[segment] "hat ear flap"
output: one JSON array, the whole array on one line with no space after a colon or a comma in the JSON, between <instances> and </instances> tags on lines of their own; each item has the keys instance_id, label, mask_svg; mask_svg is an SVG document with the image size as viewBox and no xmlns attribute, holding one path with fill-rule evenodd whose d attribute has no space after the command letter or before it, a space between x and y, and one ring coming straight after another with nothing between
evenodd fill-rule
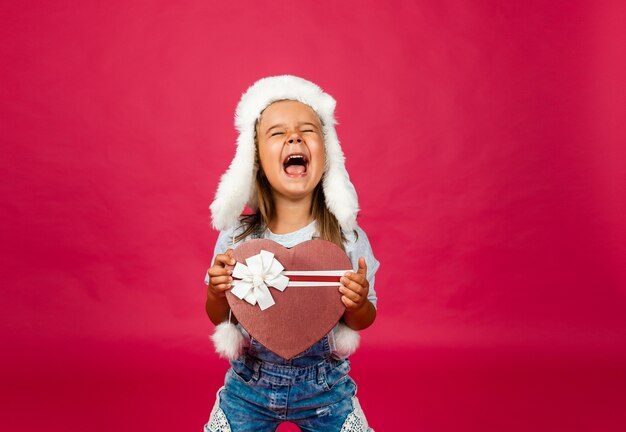
<instances>
[{"instance_id":1,"label":"hat ear flap","mask_svg":"<svg viewBox=\"0 0 626 432\"><path fill-rule=\"evenodd\" d=\"M247 131L239 135L236 153L228 169L221 177L214 200L210 207L212 215L212 224L215 229L222 230L229 228L236 222L247 204L255 208L257 200L255 182L257 167L253 131Z\"/></svg>"},{"instance_id":2,"label":"hat ear flap","mask_svg":"<svg viewBox=\"0 0 626 432\"><path fill-rule=\"evenodd\" d=\"M335 131L334 127L325 127L326 169L323 180L323 185L326 202L326 206L334 214L343 230L348 232L353 231L356 227L356 218L359 210L357 193L353 185L350 180L349 175L345 167L345 158Z\"/></svg>"}]
</instances>

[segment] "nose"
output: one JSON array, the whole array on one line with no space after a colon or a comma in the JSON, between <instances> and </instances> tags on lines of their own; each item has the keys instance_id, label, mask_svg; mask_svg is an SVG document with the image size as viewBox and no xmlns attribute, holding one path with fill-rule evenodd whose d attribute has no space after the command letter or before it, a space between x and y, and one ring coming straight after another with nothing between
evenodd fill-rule
<instances>
[{"instance_id":1,"label":"nose","mask_svg":"<svg viewBox=\"0 0 626 432\"><path fill-rule=\"evenodd\" d=\"M299 133L295 132L293 133L292 133L288 140L288 143L292 144L297 143L301 143L302 141L302 139Z\"/></svg>"}]
</instances>

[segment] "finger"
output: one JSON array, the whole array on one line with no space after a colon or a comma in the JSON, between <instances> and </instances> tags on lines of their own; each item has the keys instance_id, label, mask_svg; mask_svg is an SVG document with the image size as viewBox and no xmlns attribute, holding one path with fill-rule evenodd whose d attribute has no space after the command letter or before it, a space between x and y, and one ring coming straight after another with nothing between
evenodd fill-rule
<instances>
[{"instance_id":1,"label":"finger","mask_svg":"<svg viewBox=\"0 0 626 432\"><path fill-rule=\"evenodd\" d=\"M214 260L213 266L215 266L224 267L227 261L228 260L229 260L228 256L224 254L217 254Z\"/></svg>"},{"instance_id":2,"label":"finger","mask_svg":"<svg viewBox=\"0 0 626 432\"><path fill-rule=\"evenodd\" d=\"M222 276L210 277L210 284L216 286L222 284L229 284L233 281L232 277L225 275L226 276Z\"/></svg>"},{"instance_id":3,"label":"finger","mask_svg":"<svg viewBox=\"0 0 626 432\"><path fill-rule=\"evenodd\" d=\"M216 286L212 286L208 287L210 288L209 290L214 296L219 297L224 297L226 292L230 289L231 289L231 286L227 284L221 284Z\"/></svg>"},{"instance_id":4,"label":"finger","mask_svg":"<svg viewBox=\"0 0 626 432\"><path fill-rule=\"evenodd\" d=\"M346 307L348 309L355 309L359 306L356 303L345 296L342 296L341 299L343 303Z\"/></svg>"},{"instance_id":5,"label":"finger","mask_svg":"<svg viewBox=\"0 0 626 432\"><path fill-rule=\"evenodd\" d=\"M227 264L231 266L235 266L236 262L237 262L233 255L234 254L234 250L232 249L228 249L225 253L229 258Z\"/></svg>"},{"instance_id":6,"label":"finger","mask_svg":"<svg viewBox=\"0 0 626 432\"><path fill-rule=\"evenodd\" d=\"M215 277L228 275L232 273L232 270L217 266L212 266L214 267L209 268L207 272L211 278Z\"/></svg>"},{"instance_id":7,"label":"finger","mask_svg":"<svg viewBox=\"0 0 626 432\"><path fill-rule=\"evenodd\" d=\"M218 284L220 285L215 285L213 286L215 291L218 292L224 292L232 288L233 287L229 284Z\"/></svg>"},{"instance_id":8,"label":"finger","mask_svg":"<svg viewBox=\"0 0 626 432\"><path fill-rule=\"evenodd\" d=\"M343 295L353 301L358 303L362 298L360 294L345 287L340 287L339 290Z\"/></svg>"},{"instance_id":9,"label":"finger","mask_svg":"<svg viewBox=\"0 0 626 432\"><path fill-rule=\"evenodd\" d=\"M364 295L365 291L365 287L354 281L349 280L345 278L342 278L341 281L343 285L343 287L358 294L359 295Z\"/></svg>"},{"instance_id":10,"label":"finger","mask_svg":"<svg viewBox=\"0 0 626 432\"><path fill-rule=\"evenodd\" d=\"M218 254L215 258L214 265L218 265L222 267L226 265L234 265L236 264L236 260L232 257L233 251L232 249L228 249L224 254Z\"/></svg>"},{"instance_id":11,"label":"finger","mask_svg":"<svg viewBox=\"0 0 626 432\"><path fill-rule=\"evenodd\" d=\"M367 266L364 257L360 257L358 261L358 268L357 273L365 277L367 272Z\"/></svg>"},{"instance_id":12,"label":"finger","mask_svg":"<svg viewBox=\"0 0 626 432\"><path fill-rule=\"evenodd\" d=\"M350 280L362 286L368 286L368 284L367 280L364 276L357 273L348 272L342 279L346 279L347 281L343 284L347 284Z\"/></svg>"}]
</instances>

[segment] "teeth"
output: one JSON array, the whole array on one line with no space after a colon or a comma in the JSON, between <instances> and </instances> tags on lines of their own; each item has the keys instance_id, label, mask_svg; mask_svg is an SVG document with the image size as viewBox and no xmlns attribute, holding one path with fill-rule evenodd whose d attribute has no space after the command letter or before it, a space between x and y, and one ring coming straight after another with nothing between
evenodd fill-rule
<instances>
[{"instance_id":1,"label":"teeth","mask_svg":"<svg viewBox=\"0 0 626 432\"><path fill-rule=\"evenodd\" d=\"M306 161L305 157L301 155L290 155L286 160L285 158L285 163L286 163L291 160L296 158L301 159L304 161Z\"/></svg>"}]
</instances>

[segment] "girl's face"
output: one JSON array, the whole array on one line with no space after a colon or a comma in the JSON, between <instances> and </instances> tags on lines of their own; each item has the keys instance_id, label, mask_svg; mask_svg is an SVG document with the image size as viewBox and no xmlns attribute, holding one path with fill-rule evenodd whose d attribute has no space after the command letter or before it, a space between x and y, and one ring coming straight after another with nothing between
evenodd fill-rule
<instances>
[{"instance_id":1,"label":"girl's face","mask_svg":"<svg viewBox=\"0 0 626 432\"><path fill-rule=\"evenodd\" d=\"M300 199L311 194L321 179L324 171L325 159L325 153L322 126L317 114L308 106L296 101L286 100L272 103L262 113L257 128L257 137L259 158L262 169L272 187L274 193L290 199Z\"/></svg>"}]
</instances>

